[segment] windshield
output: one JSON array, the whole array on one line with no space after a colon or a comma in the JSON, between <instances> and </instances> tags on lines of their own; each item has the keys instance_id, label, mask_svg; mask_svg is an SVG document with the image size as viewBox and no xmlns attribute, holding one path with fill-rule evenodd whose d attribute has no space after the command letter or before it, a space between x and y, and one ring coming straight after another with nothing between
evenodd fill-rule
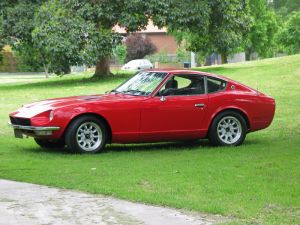
<instances>
[{"instance_id":1,"label":"windshield","mask_svg":"<svg viewBox=\"0 0 300 225\"><path fill-rule=\"evenodd\" d=\"M155 72L139 72L138 74L128 80L117 88L111 91L113 92L126 94L135 95L142 95L146 96L151 94L167 75L167 73Z\"/></svg>"}]
</instances>

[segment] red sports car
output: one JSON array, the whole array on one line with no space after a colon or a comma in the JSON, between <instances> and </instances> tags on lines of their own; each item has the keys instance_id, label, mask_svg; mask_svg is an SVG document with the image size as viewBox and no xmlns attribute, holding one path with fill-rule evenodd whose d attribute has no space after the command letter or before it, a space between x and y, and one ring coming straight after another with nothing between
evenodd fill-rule
<instances>
[{"instance_id":1,"label":"red sports car","mask_svg":"<svg viewBox=\"0 0 300 225\"><path fill-rule=\"evenodd\" d=\"M16 137L32 136L39 145L46 148L67 146L70 151L84 153L93 153L102 151L106 143L133 143L190 140L208 138L212 145L235 146L242 144L247 133L268 127L273 120L275 109L275 100L271 97L239 83L224 77L208 73L185 70L151 70L140 72L109 93L89 96L81 96L52 99L29 104L10 114L10 120Z\"/></svg>"}]
</instances>

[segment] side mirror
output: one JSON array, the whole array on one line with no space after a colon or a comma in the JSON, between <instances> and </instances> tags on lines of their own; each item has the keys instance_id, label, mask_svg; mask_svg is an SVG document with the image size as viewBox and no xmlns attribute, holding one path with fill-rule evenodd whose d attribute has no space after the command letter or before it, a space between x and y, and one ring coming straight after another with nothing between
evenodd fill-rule
<instances>
[{"instance_id":1,"label":"side mirror","mask_svg":"<svg viewBox=\"0 0 300 225\"><path fill-rule=\"evenodd\" d=\"M166 101L166 97L162 95L160 98L161 103L162 102Z\"/></svg>"}]
</instances>

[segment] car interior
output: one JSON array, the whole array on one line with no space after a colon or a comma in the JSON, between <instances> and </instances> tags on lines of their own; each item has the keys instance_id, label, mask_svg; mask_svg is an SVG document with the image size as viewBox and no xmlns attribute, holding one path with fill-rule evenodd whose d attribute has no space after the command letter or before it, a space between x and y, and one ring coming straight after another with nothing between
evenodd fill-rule
<instances>
[{"instance_id":1,"label":"car interior","mask_svg":"<svg viewBox=\"0 0 300 225\"><path fill-rule=\"evenodd\" d=\"M159 96L163 96L184 95L196 95L205 94L205 87L204 76L194 75L196 76L179 75L175 75L168 80L164 86L158 93ZM224 90L226 86L226 82L222 80L214 78L207 78L207 89L208 93L211 93L219 91Z\"/></svg>"}]
</instances>

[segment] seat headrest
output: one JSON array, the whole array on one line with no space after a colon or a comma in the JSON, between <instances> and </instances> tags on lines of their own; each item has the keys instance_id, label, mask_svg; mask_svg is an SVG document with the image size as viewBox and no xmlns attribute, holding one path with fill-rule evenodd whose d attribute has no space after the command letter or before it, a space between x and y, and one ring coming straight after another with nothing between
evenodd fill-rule
<instances>
[{"instance_id":1,"label":"seat headrest","mask_svg":"<svg viewBox=\"0 0 300 225\"><path fill-rule=\"evenodd\" d=\"M165 86L166 89L172 88L177 89L178 87L178 82L176 80L172 79L168 81L167 82Z\"/></svg>"}]
</instances>

